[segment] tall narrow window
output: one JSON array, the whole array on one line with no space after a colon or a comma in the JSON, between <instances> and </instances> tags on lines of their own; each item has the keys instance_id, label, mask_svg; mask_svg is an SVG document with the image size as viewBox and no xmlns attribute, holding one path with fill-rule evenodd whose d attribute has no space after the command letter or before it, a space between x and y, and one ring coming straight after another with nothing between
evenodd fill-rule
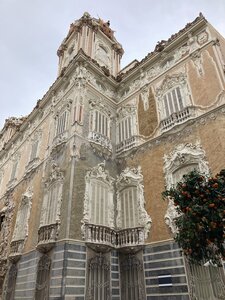
<instances>
[{"instance_id":1,"label":"tall narrow window","mask_svg":"<svg viewBox=\"0 0 225 300\"><path fill-rule=\"evenodd\" d=\"M120 197L122 212L122 228L126 228L137 227L138 225L138 220L137 193L137 188L136 186L132 186L124 189L120 192Z\"/></svg>"},{"instance_id":2,"label":"tall narrow window","mask_svg":"<svg viewBox=\"0 0 225 300\"><path fill-rule=\"evenodd\" d=\"M86 187L84 209L85 209L84 214L84 223L88 224L89 223L98 225L102 225L112 227L114 227L114 217L113 194L113 178L109 176L108 172L105 169L105 163L100 163L90 171L86 175L85 179L86 183Z\"/></svg>"},{"instance_id":3,"label":"tall narrow window","mask_svg":"<svg viewBox=\"0 0 225 300\"><path fill-rule=\"evenodd\" d=\"M163 131L168 130L177 124L180 124L184 122L194 116L194 112L191 107L193 105L191 99L191 94L188 86L187 75L183 73L177 73L179 74L174 74L166 77L163 81L161 85L156 89L156 92L159 116L161 120L161 128Z\"/></svg>"},{"instance_id":4,"label":"tall narrow window","mask_svg":"<svg viewBox=\"0 0 225 300\"><path fill-rule=\"evenodd\" d=\"M83 122L83 105L81 104L76 104L74 107L74 116L73 123L75 123L82 124Z\"/></svg>"},{"instance_id":5,"label":"tall narrow window","mask_svg":"<svg viewBox=\"0 0 225 300\"><path fill-rule=\"evenodd\" d=\"M121 293L122 297L121 298L125 300L130 300L145 299L144 289L143 278L143 269L141 261L133 255L129 255L122 259L120 266L121 276Z\"/></svg>"},{"instance_id":6,"label":"tall narrow window","mask_svg":"<svg viewBox=\"0 0 225 300\"><path fill-rule=\"evenodd\" d=\"M35 296L35 300L45 300L49 299L49 290L50 274L51 260L48 256L44 254L40 259L38 263L37 273L36 284Z\"/></svg>"},{"instance_id":7,"label":"tall narrow window","mask_svg":"<svg viewBox=\"0 0 225 300\"><path fill-rule=\"evenodd\" d=\"M39 141L38 139L36 140L34 140L31 147L30 160L31 161L33 161L37 156L37 154Z\"/></svg>"},{"instance_id":8,"label":"tall narrow window","mask_svg":"<svg viewBox=\"0 0 225 300\"><path fill-rule=\"evenodd\" d=\"M42 213L41 222L40 226L55 224L59 221L60 210L62 198L62 193L63 183L64 177L62 172L59 168L54 162L52 165L52 169L51 173L49 177L45 182L44 197L42 207Z\"/></svg>"},{"instance_id":9,"label":"tall narrow window","mask_svg":"<svg viewBox=\"0 0 225 300\"><path fill-rule=\"evenodd\" d=\"M119 132L118 141L119 143L130 138L132 135L132 123L131 116L129 116L121 120L118 124L118 134Z\"/></svg>"},{"instance_id":10,"label":"tall narrow window","mask_svg":"<svg viewBox=\"0 0 225 300\"><path fill-rule=\"evenodd\" d=\"M165 94L163 99L164 101L165 117L169 117L173 113L181 111L184 107L183 99L181 94L180 87L177 87L173 89Z\"/></svg>"},{"instance_id":11,"label":"tall narrow window","mask_svg":"<svg viewBox=\"0 0 225 300\"><path fill-rule=\"evenodd\" d=\"M13 161L11 173L10 180L11 181L16 178L16 173L18 164L18 160L14 160L16 161Z\"/></svg>"},{"instance_id":12,"label":"tall narrow window","mask_svg":"<svg viewBox=\"0 0 225 300\"><path fill-rule=\"evenodd\" d=\"M15 289L16 285L17 272L17 268L16 264L11 264L11 265L8 272L7 281L5 291L5 300L14 300Z\"/></svg>"},{"instance_id":13,"label":"tall narrow window","mask_svg":"<svg viewBox=\"0 0 225 300\"><path fill-rule=\"evenodd\" d=\"M142 227L145 238L146 238L150 229L151 225L151 219L146 210L145 211L144 188L142 183L143 179L140 166L137 168L127 168L118 176L116 184L117 190L117 227L120 229L127 229L137 227Z\"/></svg>"},{"instance_id":14,"label":"tall narrow window","mask_svg":"<svg viewBox=\"0 0 225 300\"><path fill-rule=\"evenodd\" d=\"M102 134L102 135L107 137L110 138L110 120L108 116L101 112L97 110L96 109L93 113L92 124L92 131Z\"/></svg>"},{"instance_id":15,"label":"tall narrow window","mask_svg":"<svg viewBox=\"0 0 225 300\"><path fill-rule=\"evenodd\" d=\"M56 135L59 135L63 133L66 129L67 115L67 111L64 111L63 113L58 116L56 130Z\"/></svg>"},{"instance_id":16,"label":"tall narrow window","mask_svg":"<svg viewBox=\"0 0 225 300\"><path fill-rule=\"evenodd\" d=\"M28 233L28 222L30 213L31 203L33 193L32 193L31 189L28 189L23 195L21 201L18 212L17 213L15 228L14 229L12 241L20 241L24 240Z\"/></svg>"},{"instance_id":17,"label":"tall narrow window","mask_svg":"<svg viewBox=\"0 0 225 300\"><path fill-rule=\"evenodd\" d=\"M110 200L111 202L112 193L110 193L110 190L108 185L103 182L97 180L93 180L91 183L91 196L90 207L91 217L90 222L94 224L104 225L108 225L109 221L109 217L108 216L109 212L108 209Z\"/></svg>"},{"instance_id":18,"label":"tall narrow window","mask_svg":"<svg viewBox=\"0 0 225 300\"><path fill-rule=\"evenodd\" d=\"M110 272L109 263L107 262L105 257L100 253L100 254L89 260L88 271L87 299L90 300L108 300L110 296Z\"/></svg>"}]
</instances>

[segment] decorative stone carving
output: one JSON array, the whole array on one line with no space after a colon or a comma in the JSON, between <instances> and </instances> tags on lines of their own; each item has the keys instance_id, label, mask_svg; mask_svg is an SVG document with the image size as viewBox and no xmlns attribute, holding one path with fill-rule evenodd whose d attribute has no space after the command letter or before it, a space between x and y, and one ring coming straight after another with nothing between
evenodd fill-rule
<instances>
[{"instance_id":1,"label":"decorative stone carving","mask_svg":"<svg viewBox=\"0 0 225 300\"><path fill-rule=\"evenodd\" d=\"M17 215L15 226L13 234L12 241L25 240L25 239L28 235L28 224L32 202L33 191L32 187L28 187L26 191L22 196L21 202L18 210Z\"/></svg>"},{"instance_id":2,"label":"decorative stone carving","mask_svg":"<svg viewBox=\"0 0 225 300\"><path fill-rule=\"evenodd\" d=\"M199 46L197 42L197 37L192 35L192 33L189 33L188 36L188 40L187 44L189 48L189 53L191 53L195 51L195 50L199 48Z\"/></svg>"},{"instance_id":3,"label":"decorative stone carving","mask_svg":"<svg viewBox=\"0 0 225 300\"><path fill-rule=\"evenodd\" d=\"M88 138L90 142L92 148L95 153L101 157L103 157L108 160L110 156L111 158L112 152L112 146L111 141L108 136L111 136L111 128L112 122L114 118L113 112L105 105L101 99L93 99L89 101L90 113L90 126L91 130L89 133ZM107 127L104 123L104 128L103 130L103 125L101 125L101 132L96 131L99 126L98 123L96 126L95 117L96 119L96 114L98 114L98 119L100 114L105 117L104 118L105 122L107 122ZM106 130L106 126L107 128L107 133Z\"/></svg>"},{"instance_id":4,"label":"decorative stone carving","mask_svg":"<svg viewBox=\"0 0 225 300\"><path fill-rule=\"evenodd\" d=\"M88 171L85 177L86 186L85 190L84 209L84 213L82 223L83 223L82 227L82 231L84 235L85 233L85 223L90 223L91 217L91 212L90 210L92 198L91 191L91 185L94 179L104 183L108 188L108 207L106 207L106 208L108 212L108 224L103 224L106 226L110 226L108 227L114 228L114 215L113 194L113 185L114 179L110 176L108 172L105 168L105 161L90 169L92 170Z\"/></svg>"},{"instance_id":5,"label":"decorative stone carving","mask_svg":"<svg viewBox=\"0 0 225 300\"><path fill-rule=\"evenodd\" d=\"M201 173L209 174L208 162L206 161L205 152L202 148L199 142L195 144L188 143L186 144L181 144L176 147L169 155L164 155L164 169L166 185L166 188L169 189L176 184L175 180L174 175L176 171L182 168L186 168L186 171L190 171L193 167L197 167ZM178 217L172 198L168 198L168 207L165 216L165 221L166 223L174 234L178 231L174 223L174 218Z\"/></svg>"},{"instance_id":6,"label":"decorative stone carving","mask_svg":"<svg viewBox=\"0 0 225 300\"><path fill-rule=\"evenodd\" d=\"M165 118L164 105L163 99L164 95L172 89L176 87L180 87L180 90L183 102L185 107L191 106L191 96L187 81L187 76L185 73L181 72L176 74L170 75L166 75L160 86L156 88L156 96L158 100L158 108L161 119L162 120Z\"/></svg>"},{"instance_id":7,"label":"decorative stone carving","mask_svg":"<svg viewBox=\"0 0 225 300\"><path fill-rule=\"evenodd\" d=\"M143 176L141 172L141 168L140 166L137 168L131 168L127 167L117 178L116 184L117 188L117 216L116 223L118 228L122 228L122 223L121 216L122 212L121 201L121 196L120 194L121 190L129 186L136 186L137 188L137 206L138 207L134 208L138 210L138 226L143 226L144 228L144 238L146 239L150 230L151 226L151 222L152 222L150 217L145 209L144 188L142 181L143 183Z\"/></svg>"},{"instance_id":8,"label":"decorative stone carving","mask_svg":"<svg viewBox=\"0 0 225 300\"><path fill-rule=\"evenodd\" d=\"M141 98L143 102L144 109L145 111L148 110L149 106L149 88L150 87L146 86L141 90Z\"/></svg>"},{"instance_id":9,"label":"decorative stone carving","mask_svg":"<svg viewBox=\"0 0 225 300\"><path fill-rule=\"evenodd\" d=\"M197 70L198 76L202 76L204 75L204 71L202 61L202 56L200 51L198 50L194 52L191 55L191 56L193 63Z\"/></svg>"},{"instance_id":10,"label":"decorative stone carving","mask_svg":"<svg viewBox=\"0 0 225 300\"><path fill-rule=\"evenodd\" d=\"M14 207L15 207L11 193L7 193L7 195L5 199L5 206L1 211L1 215L4 215L4 219L1 225L0 238L0 260L2 260L7 259L9 248L9 241L11 230L11 224L13 216L14 211Z\"/></svg>"},{"instance_id":11,"label":"decorative stone carving","mask_svg":"<svg viewBox=\"0 0 225 300\"><path fill-rule=\"evenodd\" d=\"M44 182L44 196L41 213L40 227L45 225L48 224L56 224L60 223L60 213L62 198L62 192L64 177L64 173L59 167L55 161L53 160L51 163L50 172L49 176L47 178Z\"/></svg>"},{"instance_id":12,"label":"decorative stone carving","mask_svg":"<svg viewBox=\"0 0 225 300\"><path fill-rule=\"evenodd\" d=\"M110 69L111 69L111 61L110 59L111 51L107 45L100 40L98 38L95 43L96 47L95 48L95 52L94 56L98 63L102 66L102 65Z\"/></svg>"},{"instance_id":13,"label":"decorative stone carving","mask_svg":"<svg viewBox=\"0 0 225 300\"><path fill-rule=\"evenodd\" d=\"M199 34L198 33L197 40L198 44L201 45L205 44L208 40L209 38L209 34L207 30L204 30L204 31Z\"/></svg>"}]
</instances>

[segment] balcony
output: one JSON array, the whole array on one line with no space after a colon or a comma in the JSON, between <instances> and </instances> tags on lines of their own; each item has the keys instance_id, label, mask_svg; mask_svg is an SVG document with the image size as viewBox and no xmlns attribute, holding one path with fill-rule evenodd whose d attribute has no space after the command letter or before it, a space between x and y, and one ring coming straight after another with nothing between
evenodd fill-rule
<instances>
[{"instance_id":1,"label":"balcony","mask_svg":"<svg viewBox=\"0 0 225 300\"><path fill-rule=\"evenodd\" d=\"M40 227L38 231L38 240L37 249L42 252L46 252L53 248L57 239L58 235L58 232L59 224L56 223L56 224L45 225Z\"/></svg>"},{"instance_id":2,"label":"balcony","mask_svg":"<svg viewBox=\"0 0 225 300\"><path fill-rule=\"evenodd\" d=\"M85 224L84 238L89 247L96 251L106 252L113 248L128 252L140 250L138 249L144 245L144 228L140 227L130 228L119 230L112 229L108 227L100 225L89 224Z\"/></svg>"},{"instance_id":3,"label":"balcony","mask_svg":"<svg viewBox=\"0 0 225 300\"><path fill-rule=\"evenodd\" d=\"M62 146L67 142L68 138L68 131L65 131L55 136L53 140L52 147L52 151L54 151L61 147Z\"/></svg>"},{"instance_id":4,"label":"balcony","mask_svg":"<svg viewBox=\"0 0 225 300\"><path fill-rule=\"evenodd\" d=\"M193 117L194 117L194 107L187 107L182 110L178 112L174 113L167 118L161 121L161 124L160 124L162 132L164 132L172 128L173 126L184 123L184 122Z\"/></svg>"},{"instance_id":5,"label":"balcony","mask_svg":"<svg viewBox=\"0 0 225 300\"><path fill-rule=\"evenodd\" d=\"M139 145L141 142L141 138L138 136L134 136L130 137L130 138L123 141L116 145L116 153L119 154L123 152L127 151L134 147Z\"/></svg>"},{"instance_id":6,"label":"balcony","mask_svg":"<svg viewBox=\"0 0 225 300\"><path fill-rule=\"evenodd\" d=\"M22 254L22 252L24 245L24 239L20 239L22 240L16 240L11 242L10 246L10 250L9 259L15 262L19 260Z\"/></svg>"},{"instance_id":7,"label":"balcony","mask_svg":"<svg viewBox=\"0 0 225 300\"><path fill-rule=\"evenodd\" d=\"M110 139L106 136L98 132L91 131L89 134L88 138L93 148L97 151L105 155L110 156L111 156L112 152L112 145Z\"/></svg>"},{"instance_id":8,"label":"balcony","mask_svg":"<svg viewBox=\"0 0 225 300\"><path fill-rule=\"evenodd\" d=\"M131 228L123 229L117 232L117 248L121 249L128 250L135 248L138 246L139 247L144 245L144 227L134 227L136 228Z\"/></svg>"}]
</instances>

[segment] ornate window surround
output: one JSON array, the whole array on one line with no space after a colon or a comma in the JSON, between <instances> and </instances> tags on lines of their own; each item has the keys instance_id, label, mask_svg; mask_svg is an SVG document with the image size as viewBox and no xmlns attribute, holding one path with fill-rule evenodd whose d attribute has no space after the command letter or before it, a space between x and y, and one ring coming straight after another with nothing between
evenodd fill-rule
<instances>
[{"instance_id":1,"label":"ornate window surround","mask_svg":"<svg viewBox=\"0 0 225 300\"><path fill-rule=\"evenodd\" d=\"M167 75L158 88L156 88L156 93L158 108L159 119L161 120L161 126L163 131L167 130L174 126L174 125L179 124L184 122L191 117L193 117L193 105L191 101L191 94L188 86L187 75L181 72L176 74L171 75ZM183 108L171 113L171 111L169 116L165 109L164 97L170 93L177 88L179 88L180 94L182 100Z\"/></svg>"},{"instance_id":2,"label":"ornate window surround","mask_svg":"<svg viewBox=\"0 0 225 300\"><path fill-rule=\"evenodd\" d=\"M119 154L132 148L138 145L139 145L140 141L141 141L138 134L139 130L138 126L137 107L137 106L133 104L134 105L124 105L120 107L117 111L116 126L116 138L117 136L116 145L116 150L117 154Z\"/></svg>"},{"instance_id":3,"label":"ornate window surround","mask_svg":"<svg viewBox=\"0 0 225 300\"><path fill-rule=\"evenodd\" d=\"M44 191L44 197L42 207L42 211L40 223L40 227L43 226L51 224L59 224L60 222L60 213L62 197L62 192L63 186L64 176L62 171L54 161L53 161L51 165L51 172L46 181L45 179L44 186L45 184ZM55 220L49 223L47 219L48 219L45 215L50 213L50 208L52 211L52 205L48 204L52 204L51 193L56 186L57 190L57 201L55 204L54 202L55 208L53 212L56 214L54 215L49 219Z\"/></svg>"},{"instance_id":4,"label":"ornate window surround","mask_svg":"<svg viewBox=\"0 0 225 300\"><path fill-rule=\"evenodd\" d=\"M30 148L30 154L28 162L25 168L26 168L26 174L34 170L37 166L40 160L38 155L41 142L42 136L42 130L40 129L36 131L33 136L30 140L30 144L29 142Z\"/></svg>"},{"instance_id":5,"label":"ornate window surround","mask_svg":"<svg viewBox=\"0 0 225 300\"><path fill-rule=\"evenodd\" d=\"M107 170L105 170L105 160L104 162L99 164L95 167L88 171L85 177L86 185L85 193L84 206L84 211L83 224L91 223L91 212L92 190L91 186L93 182L99 181L101 184L101 182L106 186L108 187L108 205L107 209L108 213L108 224L104 225L109 227L114 228L114 212L113 195L114 191L113 186L114 179L110 176ZM85 231L84 226L82 226L82 230Z\"/></svg>"},{"instance_id":6,"label":"ornate window surround","mask_svg":"<svg viewBox=\"0 0 225 300\"><path fill-rule=\"evenodd\" d=\"M164 170L166 186L167 189L171 188L172 186L176 184L173 177L174 172L175 172L181 168L193 165L198 165L199 171L202 173L209 174L208 161L207 163L205 152L199 142L195 144L188 143L186 144L181 144L176 147L169 155L164 155ZM173 202L173 199L169 198L168 201L168 207L164 218L166 223L174 234L178 231L174 223L174 218L178 216Z\"/></svg>"},{"instance_id":7,"label":"ornate window surround","mask_svg":"<svg viewBox=\"0 0 225 300\"><path fill-rule=\"evenodd\" d=\"M11 163L12 161L12 165L10 177L9 181L7 185L7 189L9 190L14 187L14 184L15 186L17 180L18 166L20 159L21 155L20 153L16 153L12 158Z\"/></svg>"},{"instance_id":8,"label":"ornate window surround","mask_svg":"<svg viewBox=\"0 0 225 300\"><path fill-rule=\"evenodd\" d=\"M63 101L62 105L57 108L54 118L55 118L55 125L54 132L53 147L65 142L67 142L66 141L68 137L68 131L69 119L71 108L72 100L70 99L68 99ZM62 115L65 114L65 120L63 120L63 124L61 124L61 128L59 132L58 133L58 129L60 126L60 117L64 116Z\"/></svg>"},{"instance_id":9,"label":"ornate window surround","mask_svg":"<svg viewBox=\"0 0 225 300\"><path fill-rule=\"evenodd\" d=\"M31 187L30 186L22 196L21 202L18 210L17 215L16 221L13 234L12 241L23 240L28 236L28 224L32 202L33 192ZM21 225L22 223L22 226L18 226ZM22 232L21 230L22 228Z\"/></svg>"},{"instance_id":10,"label":"ornate window surround","mask_svg":"<svg viewBox=\"0 0 225 300\"><path fill-rule=\"evenodd\" d=\"M111 133L111 129L113 117L113 113L112 112L106 105L102 104L101 98L97 100L90 100L89 102L90 114L90 121L89 126L90 130L89 133L88 138L91 143L91 145L97 152L107 156L111 156L112 152ZM107 127L105 123L104 126L104 130L102 126L101 125L101 130L99 124L97 124L97 129L95 122L96 114L100 115L102 120L104 116L104 118L107 123Z\"/></svg>"},{"instance_id":11,"label":"ornate window surround","mask_svg":"<svg viewBox=\"0 0 225 300\"><path fill-rule=\"evenodd\" d=\"M152 222L150 217L145 209L144 189L143 182L143 176L141 172L141 168L140 166L137 168L129 168L127 167L117 178L116 186L117 188L117 218L116 220L117 228L122 229L122 216L121 191L128 187L136 187L137 189L137 206L136 208L138 212L138 218L137 222L138 222L137 226L145 228L144 229L144 238L146 239L150 230L151 226L151 222Z\"/></svg>"}]
</instances>

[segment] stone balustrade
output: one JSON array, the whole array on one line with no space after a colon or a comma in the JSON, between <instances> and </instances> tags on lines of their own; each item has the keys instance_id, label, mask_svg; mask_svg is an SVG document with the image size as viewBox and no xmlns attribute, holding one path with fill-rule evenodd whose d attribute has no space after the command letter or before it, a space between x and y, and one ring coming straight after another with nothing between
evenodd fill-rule
<instances>
[{"instance_id":1,"label":"stone balustrade","mask_svg":"<svg viewBox=\"0 0 225 300\"><path fill-rule=\"evenodd\" d=\"M92 131L90 132L88 137L90 141L95 143L111 152L112 152L112 145L110 139L106 136L98 132Z\"/></svg>"},{"instance_id":2,"label":"stone balustrade","mask_svg":"<svg viewBox=\"0 0 225 300\"><path fill-rule=\"evenodd\" d=\"M16 240L11 242L10 247L10 252L9 256L11 260L15 260L19 259L22 254L22 252L24 245L24 239L20 239L22 240Z\"/></svg>"},{"instance_id":3,"label":"stone balustrade","mask_svg":"<svg viewBox=\"0 0 225 300\"><path fill-rule=\"evenodd\" d=\"M117 248L133 247L136 246L143 245L144 243L144 228L142 227L137 227L135 228L131 228L123 229L117 232Z\"/></svg>"},{"instance_id":4,"label":"stone balustrade","mask_svg":"<svg viewBox=\"0 0 225 300\"><path fill-rule=\"evenodd\" d=\"M140 141L140 137L138 136L133 136L123 141L116 145L116 153L119 154L125 151L129 150L134 147L139 145Z\"/></svg>"},{"instance_id":5,"label":"stone balustrade","mask_svg":"<svg viewBox=\"0 0 225 300\"><path fill-rule=\"evenodd\" d=\"M194 108L192 107L187 107L182 110L178 112L173 113L172 115L165 119L161 121L161 129L162 131L166 131L173 127L174 126L180 124L184 122L190 118L194 116Z\"/></svg>"},{"instance_id":6,"label":"stone balustrade","mask_svg":"<svg viewBox=\"0 0 225 300\"><path fill-rule=\"evenodd\" d=\"M38 231L38 244L37 246L38 250L45 250L43 251L49 250L53 247L57 239L58 233L58 226L59 226L56 222L56 224L45 225L40 227Z\"/></svg>"},{"instance_id":7,"label":"stone balustrade","mask_svg":"<svg viewBox=\"0 0 225 300\"><path fill-rule=\"evenodd\" d=\"M100 225L89 224L85 224L85 231L84 235L85 240L88 244L92 244L97 245L100 247L100 245L104 246L108 249L109 248L114 248L118 249L134 247L140 246L144 244L144 227L140 227L130 228L119 230L112 229L108 227Z\"/></svg>"}]
</instances>

